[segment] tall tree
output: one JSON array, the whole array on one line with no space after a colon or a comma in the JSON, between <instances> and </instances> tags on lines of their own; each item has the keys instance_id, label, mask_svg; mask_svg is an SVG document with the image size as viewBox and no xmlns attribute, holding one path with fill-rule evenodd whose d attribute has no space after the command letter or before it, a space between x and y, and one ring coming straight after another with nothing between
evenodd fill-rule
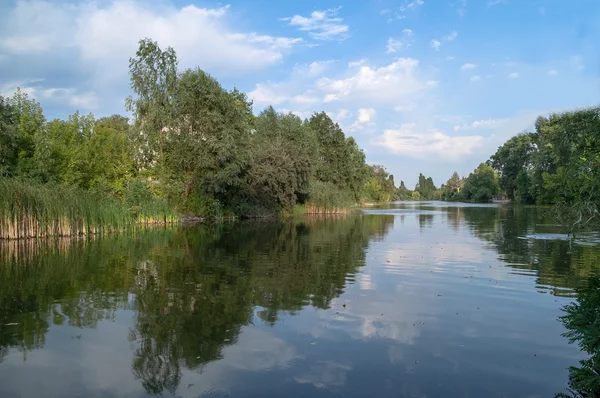
<instances>
[{"instance_id":1,"label":"tall tree","mask_svg":"<svg viewBox=\"0 0 600 398\"><path fill-rule=\"evenodd\" d=\"M462 195L465 200L475 202L488 202L495 195L499 192L499 180L496 171L489 165L485 163L481 163L469 176L466 180L464 186L463 195Z\"/></svg>"},{"instance_id":2,"label":"tall tree","mask_svg":"<svg viewBox=\"0 0 600 398\"><path fill-rule=\"evenodd\" d=\"M164 133L172 129L175 118L174 96L177 88L177 69L178 61L175 51L170 47L163 51L157 43L147 38L139 41L139 47L134 58L130 58L129 64L131 87L135 96L128 97L126 101L126 109L132 112L135 118L136 136L140 149L138 159L142 167L152 167L161 159L164 143Z\"/></svg>"},{"instance_id":3,"label":"tall tree","mask_svg":"<svg viewBox=\"0 0 600 398\"><path fill-rule=\"evenodd\" d=\"M516 199L524 203L529 203L533 199L529 191L527 182L533 159L532 156L537 147L536 143L538 135L535 133L524 133L513 137L500 147L498 149L495 154L490 157L490 165L496 169L500 176L500 188L512 199Z\"/></svg>"},{"instance_id":4,"label":"tall tree","mask_svg":"<svg viewBox=\"0 0 600 398\"><path fill-rule=\"evenodd\" d=\"M249 161L248 152L249 127L247 114L243 108L239 106L235 97L221 87L215 79L200 69L184 71L177 83L177 87L173 100L176 118L173 124L174 128L167 133L165 139L165 165L171 179L182 184L184 199L188 199L193 190L198 189L200 193L225 203L231 198L230 194L240 186Z\"/></svg>"}]
</instances>

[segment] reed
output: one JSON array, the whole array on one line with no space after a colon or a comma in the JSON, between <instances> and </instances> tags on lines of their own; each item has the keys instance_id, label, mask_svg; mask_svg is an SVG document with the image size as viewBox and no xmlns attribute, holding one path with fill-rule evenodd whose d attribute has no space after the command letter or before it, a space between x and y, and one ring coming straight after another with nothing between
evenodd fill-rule
<instances>
[{"instance_id":1,"label":"reed","mask_svg":"<svg viewBox=\"0 0 600 398\"><path fill-rule=\"evenodd\" d=\"M161 199L134 212L116 198L109 195L95 193L72 187L55 184L41 184L33 182L13 179L0 178L0 239L16 239L83 236L115 232L140 224L153 224L170 223L178 221L177 215Z\"/></svg>"}]
</instances>

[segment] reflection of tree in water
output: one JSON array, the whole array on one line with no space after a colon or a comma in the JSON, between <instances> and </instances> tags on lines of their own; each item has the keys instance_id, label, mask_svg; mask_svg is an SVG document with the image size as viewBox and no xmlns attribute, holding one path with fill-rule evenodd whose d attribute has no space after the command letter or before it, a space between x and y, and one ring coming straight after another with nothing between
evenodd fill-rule
<instances>
[{"instance_id":1,"label":"reflection of tree in water","mask_svg":"<svg viewBox=\"0 0 600 398\"><path fill-rule=\"evenodd\" d=\"M576 342L581 350L590 356L586 359L582 360L579 367L569 367L569 394L558 394L557 397L595 398L600 397L600 278L592 278L587 286L578 289L576 302L566 305L562 310L566 313L560 319L567 329L564 336L568 338L570 343Z\"/></svg>"},{"instance_id":2,"label":"reflection of tree in water","mask_svg":"<svg viewBox=\"0 0 600 398\"><path fill-rule=\"evenodd\" d=\"M156 269L144 262L139 290L134 288L138 310L135 329L131 336L139 342L134 358L133 371L149 392L158 393L166 389L172 392L177 388L181 376L180 365L192 369L201 369L206 363L221 358L222 347L234 343L243 326L252 322L254 307L258 307L258 317L269 324L275 324L282 311L295 312L308 305L324 308L328 307L332 299L343 292L347 274L356 273L365 260L365 251L372 235L379 236L385 233L393 221L393 217L348 217L344 219L315 218L299 223L242 224L231 227L224 226L216 235L207 228L192 229L176 236L172 241L168 259L155 252L150 258Z\"/></svg>"},{"instance_id":3,"label":"reflection of tree in water","mask_svg":"<svg viewBox=\"0 0 600 398\"><path fill-rule=\"evenodd\" d=\"M394 216L349 216L341 219L309 218L302 222L279 222L198 227L175 232L157 230L144 232L132 239L126 237L98 239L84 244L80 242L61 248L49 245L34 256L8 255L6 250L0 252L0 323L18 323L13 331L0 333L0 360L13 346L25 351L43 347L45 335L52 323L94 328L102 320L112 318L118 309L134 309L137 318L128 338L136 346L131 370L149 393L174 392L179 385L182 367L200 370L207 363L220 358L223 347L236 341L242 327L252 322L255 306L258 317L269 324L277 322L281 312L295 312L308 305L325 308L344 290L348 274L356 273L365 260L365 251L371 239L382 239L393 222ZM132 305L128 303L129 293L136 295Z\"/></svg>"},{"instance_id":4,"label":"reflection of tree in water","mask_svg":"<svg viewBox=\"0 0 600 398\"><path fill-rule=\"evenodd\" d=\"M463 214L466 222L476 236L491 243L500 255L501 259L507 263L511 268L536 271L538 284L553 287L553 294L560 295L570 295L573 288L580 286L588 277L597 273L600 266L600 247L577 245L570 245L568 241L555 239L523 239L526 235L534 233L543 233L560 232L554 228L546 228L541 225L553 223L553 219L549 213L532 207L508 206L500 207L481 207L463 208Z\"/></svg>"},{"instance_id":5,"label":"reflection of tree in water","mask_svg":"<svg viewBox=\"0 0 600 398\"><path fill-rule=\"evenodd\" d=\"M66 323L71 326L80 327L94 327L104 319L111 318L116 310L127 304L126 279L122 277L126 255L126 241L110 240L110 244L102 244L98 242L85 243L76 241L51 241L36 243L31 241L3 242L0 246L0 325L4 326L0 335L0 358L8 352L7 347L15 347L22 351L25 359L27 351L43 347L45 343L45 336L51 324L60 325Z\"/></svg>"},{"instance_id":6,"label":"reflection of tree in water","mask_svg":"<svg viewBox=\"0 0 600 398\"><path fill-rule=\"evenodd\" d=\"M417 217L420 228L429 228L433 226L434 215L432 214L421 213L417 215Z\"/></svg>"}]
</instances>

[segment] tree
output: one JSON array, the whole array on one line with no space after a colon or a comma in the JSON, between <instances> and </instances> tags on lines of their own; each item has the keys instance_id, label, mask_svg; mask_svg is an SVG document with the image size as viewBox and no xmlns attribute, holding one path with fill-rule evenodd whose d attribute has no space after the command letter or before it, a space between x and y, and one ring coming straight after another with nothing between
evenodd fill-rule
<instances>
[{"instance_id":1,"label":"tree","mask_svg":"<svg viewBox=\"0 0 600 398\"><path fill-rule=\"evenodd\" d=\"M532 155L535 151L537 147L536 142L539 135L535 133L524 133L513 137L500 147L498 149L495 154L491 156L489 164L500 174L500 188L512 199L516 198L523 203L531 203L533 199L529 192L527 182L527 176L533 166L533 160Z\"/></svg>"},{"instance_id":2,"label":"tree","mask_svg":"<svg viewBox=\"0 0 600 398\"><path fill-rule=\"evenodd\" d=\"M388 174L384 167L380 165L373 165L368 167L371 175L364 188L364 194L368 200L371 200L377 202L383 202L397 199L397 195L396 188L394 184L393 175Z\"/></svg>"},{"instance_id":3,"label":"tree","mask_svg":"<svg viewBox=\"0 0 600 398\"><path fill-rule=\"evenodd\" d=\"M90 138L86 140L82 152L83 156L86 160L86 182L90 188L107 191L120 197L125 193L127 182L135 176L135 168L133 147L129 141L129 125L127 117L114 115L99 119L94 123L93 132Z\"/></svg>"},{"instance_id":4,"label":"tree","mask_svg":"<svg viewBox=\"0 0 600 398\"><path fill-rule=\"evenodd\" d=\"M35 169L34 156L36 144L36 140L44 133L46 121L41 106L37 101L29 99L27 94L23 92L18 88L13 97L6 99L3 108L4 129L2 141L6 141L10 149L6 150L8 154L8 159L2 162L7 164L5 173L13 176L32 177L36 177Z\"/></svg>"},{"instance_id":5,"label":"tree","mask_svg":"<svg viewBox=\"0 0 600 398\"><path fill-rule=\"evenodd\" d=\"M222 88L215 79L200 69L184 71L177 82L175 94L172 99L176 120L171 123L173 127L166 132L164 140L165 168L170 180L175 181L183 187L181 194L186 202L194 190L209 200L213 199L225 204L232 198L232 194L241 184L249 162L248 152L249 136L248 116L244 108L239 106L238 99Z\"/></svg>"},{"instance_id":6,"label":"tree","mask_svg":"<svg viewBox=\"0 0 600 398\"><path fill-rule=\"evenodd\" d=\"M430 200L439 199L439 195L431 177L425 177L421 172L419 175L418 182L414 190L419 192L421 200Z\"/></svg>"},{"instance_id":7,"label":"tree","mask_svg":"<svg viewBox=\"0 0 600 398\"><path fill-rule=\"evenodd\" d=\"M460 178L459 174L455 171L448 181L441 188L441 199L447 201L458 201L462 200L461 190L465 183L465 178Z\"/></svg>"},{"instance_id":8,"label":"tree","mask_svg":"<svg viewBox=\"0 0 600 398\"><path fill-rule=\"evenodd\" d=\"M364 185L368 176L368 171L366 167L364 154L353 138L346 138L339 125L333 122L325 112L313 114L307 124L314 132L318 146L318 157L316 162L315 177L320 181L331 184L353 196L354 200L358 201Z\"/></svg>"},{"instance_id":9,"label":"tree","mask_svg":"<svg viewBox=\"0 0 600 398\"><path fill-rule=\"evenodd\" d=\"M582 352L586 352L590 357L580 361L580 367L569 367L569 385L572 396L580 398L592 398L600 396L600 278L591 278L587 286L577 289L577 301L562 307L565 314L560 319L568 331L563 334L569 339L569 343L577 343ZM559 397L569 397L564 394L558 394Z\"/></svg>"},{"instance_id":10,"label":"tree","mask_svg":"<svg viewBox=\"0 0 600 398\"><path fill-rule=\"evenodd\" d=\"M17 164L18 155L19 139L17 130L16 113L9 98L0 97L0 176L11 176L14 174Z\"/></svg>"},{"instance_id":11,"label":"tree","mask_svg":"<svg viewBox=\"0 0 600 398\"><path fill-rule=\"evenodd\" d=\"M248 177L250 194L264 206L275 206L285 210L290 210L296 203L305 201L310 192L310 181L313 170L311 155L314 142L311 136L311 131L305 126L300 118L290 113L286 114L278 113L271 107L267 107L255 120L256 130L251 138L252 161Z\"/></svg>"},{"instance_id":12,"label":"tree","mask_svg":"<svg viewBox=\"0 0 600 398\"><path fill-rule=\"evenodd\" d=\"M464 185L463 196L465 200L475 202L487 202L491 200L493 196L499 192L499 184L498 177L495 170L489 165L485 163L481 163L469 176L466 180Z\"/></svg>"},{"instance_id":13,"label":"tree","mask_svg":"<svg viewBox=\"0 0 600 398\"><path fill-rule=\"evenodd\" d=\"M405 185L404 181L401 181L400 185L397 190L397 196L398 200L408 200L412 199L412 191L409 190Z\"/></svg>"},{"instance_id":14,"label":"tree","mask_svg":"<svg viewBox=\"0 0 600 398\"><path fill-rule=\"evenodd\" d=\"M164 133L172 129L175 118L174 96L177 88L177 57L175 51L170 47L163 51L157 43L147 38L139 41L139 47L136 53L136 57L129 60L129 66L131 86L135 96L128 97L126 101L126 110L133 112L139 148L138 159L141 166L146 168L155 166L163 154L163 144Z\"/></svg>"}]
</instances>

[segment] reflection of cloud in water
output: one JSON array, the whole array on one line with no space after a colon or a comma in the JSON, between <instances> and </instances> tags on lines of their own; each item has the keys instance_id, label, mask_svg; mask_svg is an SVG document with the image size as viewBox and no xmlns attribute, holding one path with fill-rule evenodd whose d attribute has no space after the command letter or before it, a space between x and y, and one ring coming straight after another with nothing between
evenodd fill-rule
<instances>
[{"instance_id":1,"label":"reflection of cloud in water","mask_svg":"<svg viewBox=\"0 0 600 398\"><path fill-rule=\"evenodd\" d=\"M365 273L361 273L359 277L359 281L360 289L363 290L374 290L376 287L375 283L372 280L372 278L370 274Z\"/></svg>"},{"instance_id":2,"label":"reflection of cloud in water","mask_svg":"<svg viewBox=\"0 0 600 398\"><path fill-rule=\"evenodd\" d=\"M265 331L254 328L245 328L239 337L237 345L228 346L223 350L224 362L232 368L237 370L254 371L261 371L288 368L294 360L302 358L295 351L295 349L287 344L282 340Z\"/></svg>"},{"instance_id":3,"label":"reflection of cloud in water","mask_svg":"<svg viewBox=\"0 0 600 398\"><path fill-rule=\"evenodd\" d=\"M231 384L232 372L239 371L260 372L286 369L294 365L294 361L302 359L302 356L298 355L295 349L281 339L276 337L267 331L251 327L243 327L236 344L225 347L222 352L223 359L208 363L200 374L194 371L182 369L182 379L180 385L184 387L190 385L190 388L180 388L178 394L183 397L213 396L207 392L223 394L215 396L227 396L228 392L223 387Z\"/></svg>"},{"instance_id":4,"label":"reflection of cloud in water","mask_svg":"<svg viewBox=\"0 0 600 398\"><path fill-rule=\"evenodd\" d=\"M318 362L310 367L310 370L306 373L300 376L295 377L296 382L303 384L307 383L313 385L318 388L323 388L332 389L335 387L341 387L345 385L348 371L352 369L351 367L334 362Z\"/></svg>"}]
</instances>

